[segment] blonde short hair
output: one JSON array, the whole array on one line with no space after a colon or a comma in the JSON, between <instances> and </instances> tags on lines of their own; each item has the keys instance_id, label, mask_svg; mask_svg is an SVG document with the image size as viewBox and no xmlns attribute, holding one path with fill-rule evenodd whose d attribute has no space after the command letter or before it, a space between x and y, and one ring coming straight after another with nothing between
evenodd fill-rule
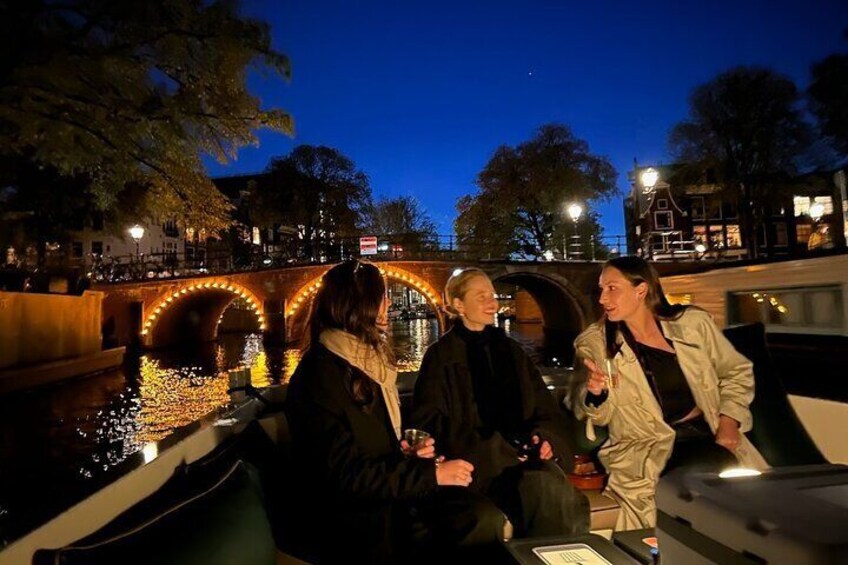
<instances>
[{"instance_id":1,"label":"blonde short hair","mask_svg":"<svg viewBox=\"0 0 848 565\"><path fill-rule=\"evenodd\" d=\"M481 269L474 267L456 269L447 282L445 288L445 301L444 312L451 318L456 318L460 317L459 312L453 307L452 302L455 297L462 300L467 292L470 281L474 278L480 276L484 277L488 279L488 275Z\"/></svg>"}]
</instances>

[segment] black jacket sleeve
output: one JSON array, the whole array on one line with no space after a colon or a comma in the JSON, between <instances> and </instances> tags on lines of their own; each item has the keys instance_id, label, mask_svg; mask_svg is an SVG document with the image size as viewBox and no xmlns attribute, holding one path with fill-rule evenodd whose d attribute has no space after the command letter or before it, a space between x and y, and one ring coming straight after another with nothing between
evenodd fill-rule
<instances>
[{"instance_id":1,"label":"black jacket sleeve","mask_svg":"<svg viewBox=\"0 0 848 565\"><path fill-rule=\"evenodd\" d=\"M359 500L384 501L411 498L425 494L436 487L434 460L406 457L397 448L381 456L368 456L357 443L355 431L345 413L346 410L360 410L344 387L342 379L331 375L305 375L299 386L288 392L287 409L294 441L302 447L298 450L304 457L310 457L309 468L322 474L323 484L338 491L339 497Z\"/></svg>"},{"instance_id":2,"label":"black jacket sleeve","mask_svg":"<svg viewBox=\"0 0 848 565\"><path fill-rule=\"evenodd\" d=\"M522 385L524 389L523 394L528 394L532 404L532 411L529 419L526 423L531 434L537 434L543 439L548 440L553 449L555 456L559 457L561 463L567 470L572 468L574 449L573 442L568 433L569 427L565 421L566 416L557 406L552 394L547 388L539 370L530 358L520 347L516 346L513 353L520 358L519 364L522 375L526 377Z\"/></svg>"}]
</instances>

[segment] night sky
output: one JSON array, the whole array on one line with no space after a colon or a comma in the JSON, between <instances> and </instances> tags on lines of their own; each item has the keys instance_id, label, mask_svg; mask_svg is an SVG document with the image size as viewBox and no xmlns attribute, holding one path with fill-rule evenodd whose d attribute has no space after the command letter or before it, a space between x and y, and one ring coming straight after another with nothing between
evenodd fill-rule
<instances>
[{"instance_id":1,"label":"night sky","mask_svg":"<svg viewBox=\"0 0 848 565\"><path fill-rule=\"evenodd\" d=\"M249 84L265 106L278 106L292 113L297 127L294 138L262 131L260 147L242 149L237 161L226 167L210 163L212 176L262 171L271 157L287 154L296 144L324 144L339 149L369 176L375 196L415 195L431 216L442 234L452 233L456 198L475 191L474 180L499 144L513 145L530 138L539 125L550 122L566 123L596 153L608 156L619 172L619 188L627 190L626 174L636 157L642 165L669 161L665 140L670 126L686 116L690 89L737 65L766 65L793 78L802 89L807 86L810 64L831 52L848 50L842 31L848 26L848 0L666 2L475 1L411 1L247 0L246 11L271 23L275 47L291 57L294 74L290 83L253 77ZM624 233L621 199L599 206L607 235Z\"/></svg>"}]
</instances>

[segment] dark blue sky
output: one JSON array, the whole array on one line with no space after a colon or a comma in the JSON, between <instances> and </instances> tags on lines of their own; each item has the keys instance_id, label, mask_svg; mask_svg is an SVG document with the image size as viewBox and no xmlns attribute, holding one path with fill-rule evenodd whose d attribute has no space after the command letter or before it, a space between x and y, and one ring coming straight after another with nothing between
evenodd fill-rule
<instances>
[{"instance_id":1,"label":"dark blue sky","mask_svg":"<svg viewBox=\"0 0 848 565\"><path fill-rule=\"evenodd\" d=\"M275 47L291 57L294 75L290 83L251 78L251 87L265 106L278 106L292 113L297 128L294 138L262 131L260 147L244 149L230 166L209 165L213 176L262 171L271 157L286 154L297 144L323 144L337 148L369 175L375 195L415 195L438 225L440 233L451 233L457 197L475 191L474 179L499 144L513 145L531 137L539 124L564 122L597 153L608 156L619 171L619 188L627 190L626 174L636 157L640 163L669 162L665 141L669 128L687 114L687 96L693 87L736 65L766 65L792 77L802 88L808 83L810 63L832 52L848 48L841 31L848 26L848 0L772 1L653 2L621 1L574 2L547 0L428 1L248 0L247 12L271 23ZM599 207L607 235L624 233L620 198Z\"/></svg>"}]
</instances>

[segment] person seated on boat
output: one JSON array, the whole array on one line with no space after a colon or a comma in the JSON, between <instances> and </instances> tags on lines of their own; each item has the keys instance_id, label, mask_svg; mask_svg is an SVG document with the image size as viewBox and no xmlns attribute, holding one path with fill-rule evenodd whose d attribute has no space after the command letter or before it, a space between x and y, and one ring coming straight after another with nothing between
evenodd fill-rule
<instances>
[{"instance_id":1,"label":"person seated on boat","mask_svg":"<svg viewBox=\"0 0 848 565\"><path fill-rule=\"evenodd\" d=\"M717 471L736 466L763 468L767 464L744 435L752 426L750 407L754 391L753 364L733 348L706 311L693 306L671 305L665 296L656 270L641 257L625 256L609 260L602 269L599 281L602 318L582 332L575 341L576 356L586 374L574 396L573 410L586 419L586 435L594 441L594 425L608 426L609 437L597 454L610 475L605 492L621 504L616 531L654 527L656 523L655 491L660 475L682 465L702 471Z\"/></svg>"},{"instance_id":2,"label":"person seated on boat","mask_svg":"<svg viewBox=\"0 0 848 565\"><path fill-rule=\"evenodd\" d=\"M445 291L447 314L455 319L454 327L428 349L423 359L414 391L412 424L437 438L440 452L447 456L466 459L474 465L474 481L469 489L486 497L501 509L512 523L515 537L578 534L588 532L589 511L587 498L571 485L556 459L571 467L573 458L565 439L566 423L538 370L519 344L493 325L498 306L492 282L482 269L470 268L457 272L448 280Z\"/></svg>"},{"instance_id":3,"label":"person seated on boat","mask_svg":"<svg viewBox=\"0 0 848 565\"><path fill-rule=\"evenodd\" d=\"M444 490L463 492L472 482L473 465L459 458L436 458L434 439L427 439L413 447L401 442L402 423L392 351L386 336L388 303L385 280L375 265L355 260L335 266L326 273L313 302L309 322L309 344L289 384L284 410L289 421L298 492L304 501L295 508L302 520L304 533L315 537L305 544L318 554L310 556L322 563L378 563L405 562L417 543L448 552L455 547L497 542L503 534L504 517L498 510L474 504L447 508L440 500Z\"/></svg>"}]
</instances>

